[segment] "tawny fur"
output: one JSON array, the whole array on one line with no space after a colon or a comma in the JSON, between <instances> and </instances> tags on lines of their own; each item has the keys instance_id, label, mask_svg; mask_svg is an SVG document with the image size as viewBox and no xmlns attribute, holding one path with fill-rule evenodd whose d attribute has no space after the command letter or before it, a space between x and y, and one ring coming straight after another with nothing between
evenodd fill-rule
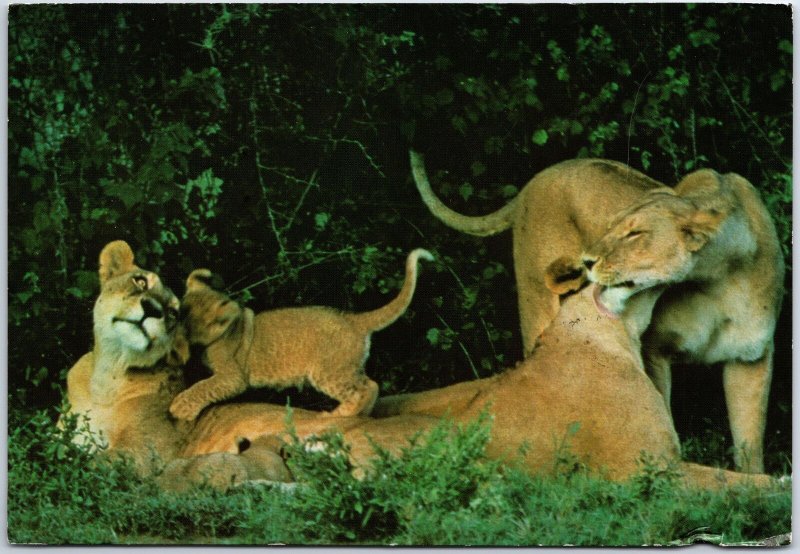
<instances>
[{"instance_id":1,"label":"tawny fur","mask_svg":"<svg viewBox=\"0 0 800 554\"><path fill-rule=\"evenodd\" d=\"M584 256L590 280L602 286L598 299L601 307L611 312L623 311L629 298L641 291L653 287L666 288L652 315L652 322L642 337L646 366L669 409L671 394L671 363L675 359L703 364L724 363L724 386L735 450L734 455L737 467L747 472L763 472L763 440L772 367L773 337L783 295L784 263L777 235L770 216L757 191L747 180L735 174L720 175L710 170L701 170L688 175L676 187L674 193L651 193L615 217L608 231ZM640 333L648 326L639 323Z\"/></svg>"},{"instance_id":2,"label":"tawny fur","mask_svg":"<svg viewBox=\"0 0 800 554\"><path fill-rule=\"evenodd\" d=\"M199 485L203 485L224 491L253 481L291 482L293 478L284 463L281 453L283 442L273 435L259 436L251 442L245 439L236 440L240 453L218 452L186 458L178 458L171 463L157 476L156 481L161 488L174 492L186 492Z\"/></svg>"},{"instance_id":3,"label":"tawny fur","mask_svg":"<svg viewBox=\"0 0 800 554\"><path fill-rule=\"evenodd\" d=\"M481 236L492 235L511 228L513 233L513 252L522 338L525 356L531 352L538 338L555 316L559 308L558 296L549 289L545 281L546 271L551 263L561 257L575 259L604 234L613 216L651 190L671 190L662 184L621 163L599 159L580 159L563 161L536 174L507 205L492 214L474 217L461 215L446 207L434 194L426 176L423 157L412 151L410 155L412 174L423 200L434 216L450 227L465 233Z\"/></svg>"},{"instance_id":4,"label":"tawny fur","mask_svg":"<svg viewBox=\"0 0 800 554\"><path fill-rule=\"evenodd\" d=\"M499 376L417 394L378 398L372 417L320 418L317 412L295 409L292 413L292 423L300 439L332 430L342 431L356 465L364 468L375 454L372 443L394 452L409 445L409 438L438 424L444 416L464 423L486 409L493 418L489 455L519 464L533 475L550 471L566 437L571 452L583 459L589 468L615 479L626 479L638 470L636 461L643 452L666 461L678 461L678 442L664 403L640 368L637 354L620 320L598 318L589 291L567 297L557 320L549 328L533 356L518 367ZM182 458L225 452L237 453L239 436L252 440L262 435L286 435L286 407L266 404L232 404L211 406L193 423L176 423L167 413L171 401L181 388L180 373L161 362L142 372L134 370L141 352L127 352L129 365L120 367L121 381L115 385L109 380L101 381L105 388L90 386L114 362L101 350L83 357L68 373L68 396L74 412L91 414L97 427L110 430L110 449L126 451L142 458L155 454L168 463L183 463ZM768 486L774 481L766 475L747 475L684 463L678 465L688 485L709 488L747 482ZM107 305L128 292L102 287L100 296ZM96 325L110 335L123 332L95 312ZM214 456L209 471L228 472L224 456ZM527 445L523 459L516 458L521 445Z\"/></svg>"},{"instance_id":5,"label":"tawny fur","mask_svg":"<svg viewBox=\"0 0 800 554\"><path fill-rule=\"evenodd\" d=\"M252 387L268 387L279 388L309 384L340 403L330 414L336 416L369 415L378 395L378 384L366 376L364 365L369 354L371 334L390 325L408 309L416 286L418 259L433 260L432 254L422 249L416 249L409 254L406 263L404 284L398 296L383 308L363 313L345 313L331 308L318 306L280 309L253 315L252 310L242 307L222 293L214 290L202 281L211 277L209 270L195 270L187 279L187 292L182 301L189 343L206 346L205 361L213 373L212 377L199 382L177 396L170 407L170 413L180 420L194 420L207 405L228 399Z\"/></svg>"}]
</instances>

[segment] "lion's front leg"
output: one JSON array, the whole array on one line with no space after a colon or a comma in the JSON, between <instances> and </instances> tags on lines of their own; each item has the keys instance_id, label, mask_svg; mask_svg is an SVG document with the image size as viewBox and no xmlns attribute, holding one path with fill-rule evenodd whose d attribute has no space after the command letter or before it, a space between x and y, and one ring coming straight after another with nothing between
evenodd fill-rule
<instances>
[{"instance_id":1,"label":"lion's front leg","mask_svg":"<svg viewBox=\"0 0 800 554\"><path fill-rule=\"evenodd\" d=\"M213 375L213 376L197 383L174 398L169 409L171 415L177 419L190 421L195 419L204 408L213 403L228 399L247 390L247 384L242 377L235 375Z\"/></svg>"},{"instance_id":2,"label":"lion's front leg","mask_svg":"<svg viewBox=\"0 0 800 554\"><path fill-rule=\"evenodd\" d=\"M370 415L378 396L379 390L378 384L370 379L365 378L347 395L341 395L336 399L341 402L329 415L339 417L343 417L361 415Z\"/></svg>"},{"instance_id":3,"label":"lion's front leg","mask_svg":"<svg viewBox=\"0 0 800 554\"><path fill-rule=\"evenodd\" d=\"M729 362L725 364L723 378L726 400L734 446L734 459L736 467L740 470L749 473L763 473L763 444L772 371L772 362L773 348L771 344L762 358L754 362Z\"/></svg>"},{"instance_id":4,"label":"lion's front leg","mask_svg":"<svg viewBox=\"0 0 800 554\"><path fill-rule=\"evenodd\" d=\"M534 282L532 278L528 278L528 282L523 285L518 279L518 305L520 316L520 325L523 342L524 356L529 356L535 348L538 339L556 315L559 307L558 296L550 291L543 283Z\"/></svg>"},{"instance_id":5,"label":"lion's front leg","mask_svg":"<svg viewBox=\"0 0 800 554\"><path fill-rule=\"evenodd\" d=\"M661 395L665 403L668 413L672 420L671 403L671 394L672 384L671 363L670 359L658 354L652 354L646 347L644 354L646 371L655 387Z\"/></svg>"}]
</instances>

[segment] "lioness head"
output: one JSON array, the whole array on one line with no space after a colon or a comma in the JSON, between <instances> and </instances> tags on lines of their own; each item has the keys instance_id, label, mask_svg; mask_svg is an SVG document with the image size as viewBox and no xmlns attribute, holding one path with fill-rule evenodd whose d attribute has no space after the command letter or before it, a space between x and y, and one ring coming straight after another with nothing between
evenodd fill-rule
<instances>
[{"instance_id":1,"label":"lioness head","mask_svg":"<svg viewBox=\"0 0 800 554\"><path fill-rule=\"evenodd\" d=\"M660 191L647 194L641 200L619 214L612 221L606 234L585 252L582 258L589 280L599 285L595 297L598 302L598 308L611 314L618 314L622 312L628 299L639 291L653 287L682 281L693 268L697 260L696 253L705 246L718 229L725 215L715 209L700 209L690 200L669 192Z\"/></svg>"},{"instance_id":2,"label":"lioness head","mask_svg":"<svg viewBox=\"0 0 800 554\"><path fill-rule=\"evenodd\" d=\"M107 356L119 358L125 365L150 367L167 355L169 361L176 365L184 362L188 356L188 346L175 344L178 332L178 319L179 301L169 288L164 285L155 273L141 269L134 262L134 255L129 245L123 241L115 241L108 244L100 254L99 274L101 289L93 311L95 339L97 344Z\"/></svg>"},{"instance_id":3,"label":"lioness head","mask_svg":"<svg viewBox=\"0 0 800 554\"><path fill-rule=\"evenodd\" d=\"M187 290L182 302L182 318L190 344L197 344L207 346L215 342L228 332L232 325L241 319L243 308L223 293L213 289L208 283L213 274L207 269L197 269L192 272L187 279Z\"/></svg>"}]
</instances>

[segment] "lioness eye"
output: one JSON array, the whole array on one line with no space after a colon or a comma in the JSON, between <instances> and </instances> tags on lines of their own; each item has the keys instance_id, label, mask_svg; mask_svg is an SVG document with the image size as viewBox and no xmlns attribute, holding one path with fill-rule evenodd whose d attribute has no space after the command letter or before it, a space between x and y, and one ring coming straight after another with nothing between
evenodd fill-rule
<instances>
[{"instance_id":1,"label":"lioness eye","mask_svg":"<svg viewBox=\"0 0 800 554\"><path fill-rule=\"evenodd\" d=\"M132 279L135 285L142 290L147 290L148 286L148 282L145 276L139 275L135 275Z\"/></svg>"},{"instance_id":2,"label":"lioness eye","mask_svg":"<svg viewBox=\"0 0 800 554\"><path fill-rule=\"evenodd\" d=\"M624 237L627 239L631 240L639 237L643 234L642 231L631 231Z\"/></svg>"}]
</instances>

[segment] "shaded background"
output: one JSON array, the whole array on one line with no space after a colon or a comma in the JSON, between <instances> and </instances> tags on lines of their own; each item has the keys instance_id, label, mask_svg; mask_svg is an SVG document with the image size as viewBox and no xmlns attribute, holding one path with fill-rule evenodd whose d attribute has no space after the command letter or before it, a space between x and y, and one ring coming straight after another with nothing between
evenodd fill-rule
<instances>
[{"instance_id":1,"label":"shaded background","mask_svg":"<svg viewBox=\"0 0 800 554\"><path fill-rule=\"evenodd\" d=\"M97 291L97 257L107 241L123 238L132 245L140 265L159 272L179 296L191 268L208 267L220 274L228 290L255 310L320 303L348 310L368 310L387 302L401 284L404 255L415 246L431 249L439 261L424 267L409 314L374 338L367 370L386 393L421 390L496 373L521 359L510 233L479 240L448 229L426 211L409 177L407 148L423 151L435 190L454 210L483 215L505 204L537 171L566 158L596 156L620 160L670 185L700 166L741 173L758 187L774 218L790 264L792 15L788 5L640 5L229 5L19 5L9 8L9 399L11 426L31 410L59 403L67 369L91 346L91 310ZM730 464L730 444L719 370L685 367L676 370L673 414L693 459ZM782 469L789 461L791 428L791 302L787 299L779 327L767 440L768 470ZM292 404L328 409L332 402L312 391L289 391ZM257 391L249 397L286 402L286 394Z\"/></svg>"}]
</instances>

